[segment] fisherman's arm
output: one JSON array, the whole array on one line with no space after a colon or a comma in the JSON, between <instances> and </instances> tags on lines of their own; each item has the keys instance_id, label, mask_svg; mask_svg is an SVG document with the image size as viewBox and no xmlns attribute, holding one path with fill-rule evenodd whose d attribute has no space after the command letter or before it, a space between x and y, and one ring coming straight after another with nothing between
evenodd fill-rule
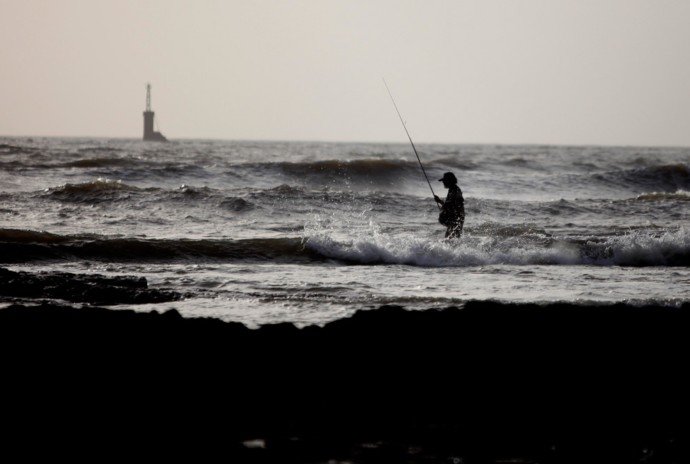
<instances>
[{"instance_id":1,"label":"fisherman's arm","mask_svg":"<svg viewBox=\"0 0 690 464\"><path fill-rule=\"evenodd\" d=\"M434 197L435 201L441 205L444 205L445 203L441 198L436 195L434 195Z\"/></svg>"}]
</instances>

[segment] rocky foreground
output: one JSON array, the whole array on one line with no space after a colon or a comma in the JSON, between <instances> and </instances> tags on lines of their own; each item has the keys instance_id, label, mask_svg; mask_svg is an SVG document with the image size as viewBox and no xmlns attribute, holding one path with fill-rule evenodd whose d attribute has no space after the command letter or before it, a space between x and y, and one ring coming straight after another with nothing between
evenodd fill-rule
<instances>
[{"instance_id":1,"label":"rocky foreground","mask_svg":"<svg viewBox=\"0 0 690 464\"><path fill-rule=\"evenodd\" d=\"M50 305L14 305L0 311L0 348L3 354L2 399L3 442L6 449L17 448L25 461L35 457L151 459L217 460L227 462L325 463L330 462L375 463L689 463L690 383L687 378L689 345L690 303L679 308L615 306L607 307L508 305L471 301L463 308L415 312L392 306L356 313L353 317L317 327L299 329L290 324L269 325L253 331L240 324L208 319L183 319L174 309L162 314Z\"/></svg>"},{"instance_id":2,"label":"rocky foreground","mask_svg":"<svg viewBox=\"0 0 690 464\"><path fill-rule=\"evenodd\" d=\"M177 300L181 296L174 292L148 288L147 280L143 277L129 276L105 276L98 274L78 274L58 272L42 272L36 273L12 271L8 269L0 267L0 297L59 299L71 302L106 305L157 303Z\"/></svg>"}]
</instances>

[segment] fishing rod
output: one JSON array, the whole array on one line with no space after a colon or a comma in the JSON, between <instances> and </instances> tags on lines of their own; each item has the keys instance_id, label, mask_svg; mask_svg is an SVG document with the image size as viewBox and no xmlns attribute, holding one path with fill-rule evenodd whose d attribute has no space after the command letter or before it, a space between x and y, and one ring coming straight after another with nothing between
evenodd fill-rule
<instances>
[{"instance_id":1,"label":"fishing rod","mask_svg":"<svg viewBox=\"0 0 690 464\"><path fill-rule=\"evenodd\" d=\"M422 171L431 191L434 198L436 197L431 184L425 170L408 130L399 110L392 94L386 82L385 78L383 78L383 81L402 124L410 142L414 152L417 158ZM440 211L441 207L437 202L436 204Z\"/></svg>"}]
</instances>

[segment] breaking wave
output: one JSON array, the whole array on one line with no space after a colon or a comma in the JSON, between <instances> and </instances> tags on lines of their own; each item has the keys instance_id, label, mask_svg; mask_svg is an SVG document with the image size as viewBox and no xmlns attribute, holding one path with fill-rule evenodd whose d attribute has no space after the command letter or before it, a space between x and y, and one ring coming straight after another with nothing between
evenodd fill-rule
<instances>
[{"instance_id":1,"label":"breaking wave","mask_svg":"<svg viewBox=\"0 0 690 464\"><path fill-rule=\"evenodd\" d=\"M82 259L117 262L235 261L286 263L307 263L333 260L354 264L393 264L432 267L460 267L504 264L509 265L587 265L610 266L690 266L690 233L682 228L676 231L657 234L638 231L626 235L597 239L564 240L542 235L532 229L512 236L477 236L466 234L458 243L414 236L395 236L376 232L365 234L354 240L337 240L328 233L312 234L305 238L293 237L234 240L220 239L156 239L91 236L63 236L42 232L0 228L0 262L13 263L46 260L69 260Z\"/></svg>"},{"instance_id":2,"label":"breaking wave","mask_svg":"<svg viewBox=\"0 0 690 464\"><path fill-rule=\"evenodd\" d=\"M559 240L546 236L539 237L517 236L499 238L466 235L458 242L435 241L416 237L398 237L376 233L350 241L337 241L327 234L309 237L305 242L307 248L329 258L357 264L396 264L435 267L455 267L505 264L510 265L580 265L623 266L690 266L690 234L684 228L674 232L668 232L658 235L641 232L598 240Z\"/></svg>"}]
</instances>

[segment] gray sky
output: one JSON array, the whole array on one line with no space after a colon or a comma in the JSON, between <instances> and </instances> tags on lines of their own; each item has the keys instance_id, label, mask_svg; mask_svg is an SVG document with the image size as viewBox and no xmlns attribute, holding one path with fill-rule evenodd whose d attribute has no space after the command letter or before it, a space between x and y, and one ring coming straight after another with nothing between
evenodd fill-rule
<instances>
[{"instance_id":1,"label":"gray sky","mask_svg":"<svg viewBox=\"0 0 690 464\"><path fill-rule=\"evenodd\" d=\"M43 135L141 137L146 81L153 84L153 104L159 128L168 138L276 139L284 140L401 141L406 139L381 79L386 77L416 142L690 145L690 3L686 0L626 0L326 1L248 1L0 0L0 135Z\"/></svg>"}]
</instances>

